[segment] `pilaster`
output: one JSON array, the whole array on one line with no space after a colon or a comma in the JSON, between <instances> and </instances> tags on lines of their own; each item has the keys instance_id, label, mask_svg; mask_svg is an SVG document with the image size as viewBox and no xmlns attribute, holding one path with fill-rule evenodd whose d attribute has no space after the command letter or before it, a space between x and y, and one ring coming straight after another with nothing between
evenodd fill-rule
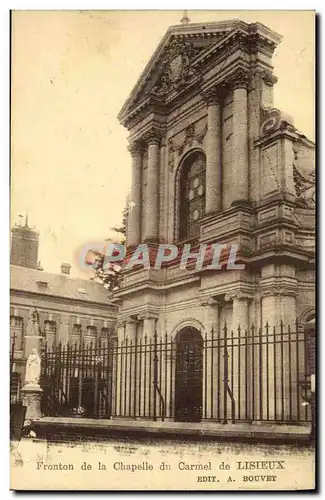
<instances>
[{"instance_id":1,"label":"pilaster","mask_svg":"<svg viewBox=\"0 0 325 500\"><path fill-rule=\"evenodd\" d=\"M57 341L63 343L61 344L65 344L70 341L69 340L69 319L68 315L62 314L60 323L59 328L57 334Z\"/></svg>"}]
</instances>

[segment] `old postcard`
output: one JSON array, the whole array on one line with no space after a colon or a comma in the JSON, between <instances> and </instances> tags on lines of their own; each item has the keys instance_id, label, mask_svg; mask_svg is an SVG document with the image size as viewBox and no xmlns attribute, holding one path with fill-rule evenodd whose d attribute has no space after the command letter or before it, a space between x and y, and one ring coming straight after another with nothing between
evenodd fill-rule
<instances>
[{"instance_id":1,"label":"old postcard","mask_svg":"<svg viewBox=\"0 0 325 500\"><path fill-rule=\"evenodd\" d=\"M10 340L11 488L15 490L309 490L315 489L316 392L315 375L315 143L314 116L315 12L311 11L13 11L11 18L11 226Z\"/></svg>"}]
</instances>

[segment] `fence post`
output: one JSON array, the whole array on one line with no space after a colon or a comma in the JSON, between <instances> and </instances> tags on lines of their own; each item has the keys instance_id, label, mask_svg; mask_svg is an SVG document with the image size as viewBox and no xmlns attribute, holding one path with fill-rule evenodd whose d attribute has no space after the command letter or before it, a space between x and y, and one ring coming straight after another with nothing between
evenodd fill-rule
<instances>
[{"instance_id":1,"label":"fence post","mask_svg":"<svg viewBox=\"0 0 325 500\"><path fill-rule=\"evenodd\" d=\"M224 386L224 406L223 411L224 409L224 414L223 423L226 424L227 422L227 400L228 396L227 392L228 378L228 362L227 341L227 327L225 323L224 332L224 352L223 356L224 360L223 380Z\"/></svg>"}]
</instances>

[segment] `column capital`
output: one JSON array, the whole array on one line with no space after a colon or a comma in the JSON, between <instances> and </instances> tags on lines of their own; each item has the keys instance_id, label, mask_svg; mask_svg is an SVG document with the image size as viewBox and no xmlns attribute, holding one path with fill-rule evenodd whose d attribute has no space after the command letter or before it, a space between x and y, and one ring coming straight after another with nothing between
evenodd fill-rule
<instances>
[{"instance_id":1,"label":"column capital","mask_svg":"<svg viewBox=\"0 0 325 500\"><path fill-rule=\"evenodd\" d=\"M270 70L262 70L260 74L262 79L267 85L272 86L277 83L278 79Z\"/></svg>"},{"instance_id":2,"label":"column capital","mask_svg":"<svg viewBox=\"0 0 325 500\"><path fill-rule=\"evenodd\" d=\"M213 88L205 90L201 92L202 97L208 107L214 105L218 105L220 102L222 98L223 89L220 87L213 87Z\"/></svg>"},{"instance_id":3,"label":"column capital","mask_svg":"<svg viewBox=\"0 0 325 500\"><path fill-rule=\"evenodd\" d=\"M158 314L151 312L144 312L137 315L137 319L140 321L152 319L153 320L158 320Z\"/></svg>"},{"instance_id":4,"label":"column capital","mask_svg":"<svg viewBox=\"0 0 325 500\"><path fill-rule=\"evenodd\" d=\"M237 291L230 292L225 295L225 301L227 302L235 300L247 300L249 301L253 299L253 297L250 293L239 290Z\"/></svg>"},{"instance_id":5,"label":"column capital","mask_svg":"<svg viewBox=\"0 0 325 500\"><path fill-rule=\"evenodd\" d=\"M143 140L149 145L147 146L154 145L158 145L158 147L161 143L162 137L162 133L159 131L155 130L151 130L144 135Z\"/></svg>"},{"instance_id":6,"label":"column capital","mask_svg":"<svg viewBox=\"0 0 325 500\"><path fill-rule=\"evenodd\" d=\"M127 325L131 325L131 324L135 325L139 324L139 320L138 316L131 316L126 318L125 323Z\"/></svg>"},{"instance_id":7,"label":"column capital","mask_svg":"<svg viewBox=\"0 0 325 500\"><path fill-rule=\"evenodd\" d=\"M200 304L202 307L211 306L219 307L221 304L219 301L212 297L200 297L199 302L200 300Z\"/></svg>"},{"instance_id":8,"label":"column capital","mask_svg":"<svg viewBox=\"0 0 325 500\"><path fill-rule=\"evenodd\" d=\"M232 90L235 90L241 88L248 89L250 84L250 76L249 71L241 68L238 68L233 74L229 76L228 83Z\"/></svg>"},{"instance_id":9,"label":"column capital","mask_svg":"<svg viewBox=\"0 0 325 500\"><path fill-rule=\"evenodd\" d=\"M127 148L131 155L133 157L141 155L143 151L143 142L140 140L135 141L131 142Z\"/></svg>"}]
</instances>

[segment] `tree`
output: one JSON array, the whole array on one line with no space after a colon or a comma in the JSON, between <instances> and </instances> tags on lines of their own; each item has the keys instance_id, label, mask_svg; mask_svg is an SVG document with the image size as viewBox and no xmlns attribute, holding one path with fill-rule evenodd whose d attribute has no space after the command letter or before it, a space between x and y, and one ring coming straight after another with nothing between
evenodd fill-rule
<instances>
[{"instance_id":1,"label":"tree","mask_svg":"<svg viewBox=\"0 0 325 500\"><path fill-rule=\"evenodd\" d=\"M101 283L106 289L112 292L119 289L121 281L121 271L122 267L120 264L109 262L105 262L105 254L95 250L93 250L94 257L93 265L95 272L91 280ZM122 225L112 227L111 229L116 235L116 237L106 239L105 241L109 243L125 243L126 235L126 228L128 212L128 205L126 205L123 211L122 220Z\"/></svg>"}]
</instances>

